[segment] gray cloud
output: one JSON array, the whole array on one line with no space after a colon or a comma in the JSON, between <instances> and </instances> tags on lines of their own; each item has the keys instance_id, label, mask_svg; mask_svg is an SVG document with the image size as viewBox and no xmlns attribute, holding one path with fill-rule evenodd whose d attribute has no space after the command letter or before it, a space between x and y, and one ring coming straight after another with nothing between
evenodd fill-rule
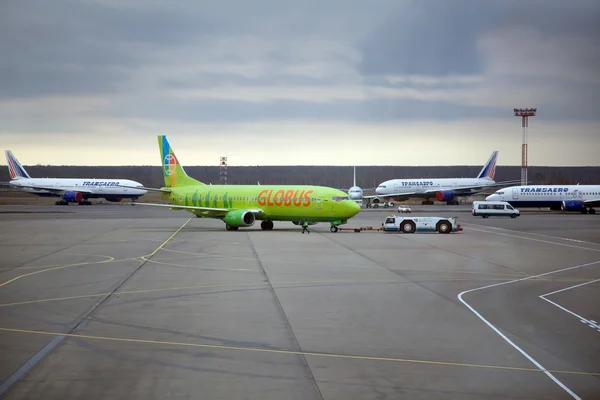
<instances>
[{"instance_id":1,"label":"gray cloud","mask_svg":"<svg viewBox=\"0 0 600 400\"><path fill-rule=\"evenodd\" d=\"M488 2L473 0L457 0L445 2L434 0L413 0L408 2L377 29L372 32L361 45L363 60L360 65L360 70L365 76L375 75L408 74L442 76L447 75L475 75L485 73L488 65L479 43L486 35L493 35L515 30L521 34L510 38L511 42L505 49L517 52L523 47L539 45L541 51L548 50L559 60L566 54L574 57L570 65L596 71L596 76L600 78L600 53L596 44L600 38L600 3L592 0L557 1L543 0ZM578 48L573 50L573 42L564 39L579 39ZM523 68L527 68L529 60L525 57L521 62ZM531 74L536 72L532 66Z\"/></svg>"},{"instance_id":2,"label":"gray cloud","mask_svg":"<svg viewBox=\"0 0 600 400\"><path fill-rule=\"evenodd\" d=\"M432 0L416 0L405 2L403 7L388 18L386 22L372 32L366 39L361 47L364 59L359 68L366 75L414 74L419 75L435 75L475 74L483 72L483 64L476 49L477 34L494 19L498 8L494 3L466 0L442 1Z\"/></svg>"},{"instance_id":3,"label":"gray cloud","mask_svg":"<svg viewBox=\"0 0 600 400\"><path fill-rule=\"evenodd\" d=\"M515 102L540 107L547 119L577 118L596 119L600 62L597 1L562 2L557 0L484 2L476 0L439 1L435 0L385 0L340 6L340 2L309 0L288 3L274 0L234 1L76 0L34 0L26 2L13 0L0 4L0 101L31 97L31 111L24 105L19 111L37 113L32 121L60 121L65 115L53 116L51 111L33 109L37 96L95 96L106 100L103 107L76 108L72 116L116 118L148 118L191 121L290 119L345 119L369 121L424 119L448 120L477 117L504 117ZM248 100L250 89L267 94L277 90L286 92ZM25 118L13 118L10 127L17 129ZM182 95L188 92L204 91L200 98ZM318 99L320 88L331 88L323 94L332 98ZM462 81L453 78L457 75L469 78ZM543 76L532 76L538 70Z\"/></svg>"}]
</instances>

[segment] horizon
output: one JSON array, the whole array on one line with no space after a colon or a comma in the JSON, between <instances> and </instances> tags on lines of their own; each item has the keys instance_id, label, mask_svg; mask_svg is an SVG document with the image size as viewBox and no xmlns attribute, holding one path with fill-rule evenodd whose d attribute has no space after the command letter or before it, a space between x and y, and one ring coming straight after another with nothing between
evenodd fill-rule
<instances>
[{"instance_id":1,"label":"horizon","mask_svg":"<svg viewBox=\"0 0 600 400\"><path fill-rule=\"evenodd\" d=\"M210 2L151 0L91 0L79 3L68 0L8 1L0 15L0 71L0 145L11 150L23 164L114 165L124 160L133 165L154 165L157 157L156 135L166 134L183 165L218 163L220 156L228 156L230 165L352 165L421 165L426 158L436 165L483 165L492 150L500 151L499 164L521 165L521 119L514 116L513 108L537 108L537 115L529 120L529 165L581 166L599 165L598 149L600 82L600 53L596 50L600 31L600 1L529 0L525 8L521 2L483 2L479 0L377 0L339 5L339 0L308 0L287 4L274 0Z\"/></svg>"},{"instance_id":2,"label":"horizon","mask_svg":"<svg viewBox=\"0 0 600 400\"><path fill-rule=\"evenodd\" d=\"M426 165L405 165L383 164L347 165L325 164L298 164L272 165L268 164L252 165L229 165L228 163L227 168L246 168L269 167L283 167L287 168L300 167L332 167L341 168L378 167L401 168L426 168L439 167L443 168L462 167L483 167L483 164L464 164L438 165L434 164ZM161 165L143 164L87 164L26 164L20 163L24 168L35 167L156 167L160 169ZM600 168L600 165L528 165L528 168ZM181 164L183 168L211 167L220 168L220 165L208 164L185 165ZM510 167L511 168L521 168L521 165L497 165L496 168ZM8 168L7 164L0 164L0 168Z\"/></svg>"}]
</instances>

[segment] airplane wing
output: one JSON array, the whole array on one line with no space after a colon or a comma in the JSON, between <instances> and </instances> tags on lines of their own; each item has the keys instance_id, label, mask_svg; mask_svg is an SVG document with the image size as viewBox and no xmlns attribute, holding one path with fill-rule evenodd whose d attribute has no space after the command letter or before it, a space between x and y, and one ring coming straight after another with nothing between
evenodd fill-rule
<instances>
[{"instance_id":1,"label":"airplane wing","mask_svg":"<svg viewBox=\"0 0 600 400\"><path fill-rule=\"evenodd\" d=\"M429 190L431 191L416 192L418 191L408 192L396 193L381 195L375 195L363 196L363 199L384 198L391 197L402 197L416 195L418 194L421 195L423 194L436 192L439 190Z\"/></svg>"},{"instance_id":2,"label":"airplane wing","mask_svg":"<svg viewBox=\"0 0 600 400\"><path fill-rule=\"evenodd\" d=\"M83 189L69 190L62 188L51 187L32 185L8 185L14 188L29 188L49 191L58 194L64 194L67 192L94 193L92 191Z\"/></svg>"},{"instance_id":3,"label":"airplane wing","mask_svg":"<svg viewBox=\"0 0 600 400\"><path fill-rule=\"evenodd\" d=\"M185 206L170 204L143 203L135 202L131 202L130 205L139 206L146 206L165 207L173 209L189 210L208 211L229 212L235 209L219 208L208 207L190 206ZM249 209L249 211L255 214L262 214L265 212L260 209Z\"/></svg>"},{"instance_id":4,"label":"airplane wing","mask_svg":"<svg viewBox=\"0 0 600 400\"><path fill-rule=\"evenodd\" d=\"M586 206L592 207L596 206L600 206L600 198L596 199L586 200L582 203Z\"/></svg>"},{"instance_id":5,"label":"airplane wing","mask_svg":"<svg viewBox=\"0 0 600 400\"><path fill-rule=\"evenodd\" d=\"M127 188L143 190L151 191L155 191L165 193L171 193L171 190L167 189L152 188L140 186L132 186L120 185L116 185L116 187L120 187Z\"/></svg>"},{"instance_id":6,"label":"airplane wing","mask_svg":"<svg viewBox=\"0 0 600 400\"><path fill-rule=\"evenodd\" d=\"M363 192L368 191L372 191L376 189L377 188L360 188ZM347 194L350 189L351 188L335 188L335 189L346 192Z\"/></svg>"}]
</instances>

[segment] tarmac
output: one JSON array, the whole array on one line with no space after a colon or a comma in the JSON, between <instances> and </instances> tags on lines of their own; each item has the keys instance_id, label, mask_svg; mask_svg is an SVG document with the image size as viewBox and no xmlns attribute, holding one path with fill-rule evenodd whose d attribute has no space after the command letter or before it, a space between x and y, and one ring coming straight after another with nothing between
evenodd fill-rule
<instances>
[{"instance_id":1,"label":"tarmac","mask_svg":"<svg viewBox=\"0 0 600 400\"><path fill-rule=\"evenodd\" d=\"M310 226L311 233L302 235L300 226L276 222L274 231L262 231L258 225L229 233L219 220L198 219L186 212L125 205L69 206L0 206L0 398L5 399L414 399L600 399L600 216L571 213L524 213L520 218L474 218L466 206L450 206L427 213L414 206L412 215L457 216L464 231L447 235L432 233L330 232L327 223ZM379 226L390 210L366 211L349 220L348 227Z\"/></svg>"}]
</instances>

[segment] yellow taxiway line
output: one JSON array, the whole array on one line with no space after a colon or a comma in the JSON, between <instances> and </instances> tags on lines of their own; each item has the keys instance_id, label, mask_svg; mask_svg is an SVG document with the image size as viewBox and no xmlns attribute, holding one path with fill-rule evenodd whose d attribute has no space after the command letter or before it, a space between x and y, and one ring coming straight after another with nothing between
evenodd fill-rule
<instances>
[{"instance_id":1,"label":"yellow taxiway line","mask_svg":"<svg viewBox=\"0 0 600 400\"><path fill-rule=\"evenodd\" d=\"M228 346L180 342L140 339L105 336L100 336L77 334L68 334L57 332L52 332L7 328L0 328L0 332L7 332L38 335L59 336L92 340L132 343L158 345L163 345L177 347L186 347L248 352L265 353L287 355L300 355L308 357L317 357L337 359L343 359L384 362L420 364L443 366L471 368L514 371L527 372L544 372L543 370L532 368L503 366L439 361L384 357L350 355L286 350L266 349L247 347ZM565 370L547 370L548 372L564 374L592 376L600 376L600 372L567 371Z\"/></svg>"}]
</instances>

